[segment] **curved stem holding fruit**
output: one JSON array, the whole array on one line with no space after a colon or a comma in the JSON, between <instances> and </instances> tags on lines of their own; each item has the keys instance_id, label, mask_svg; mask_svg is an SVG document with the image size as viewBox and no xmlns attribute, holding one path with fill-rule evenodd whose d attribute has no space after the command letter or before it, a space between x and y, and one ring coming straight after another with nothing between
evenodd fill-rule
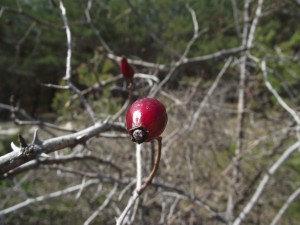
<instances>
[{"instance_id":1,"label":"curved stem holding fruit","mask_svg":"<svg viewBox=\"0 0 300 225\"><path fill-rule=\"evenodd\" d=\"M162 138L160 137L156 138L156 139L158 143L158 148L156 157L153 168L151 172L147 178L144 184L140 187L140 181L138 181L140 179L139 171L138 171L140 168L138 167L142 165L141 164L140 162L138 166L138 161L137 164L137 186L136 191L134 191L133 195L129 200L126 207L123 211L119 218L117 220L116 225L122 225L126 216L129 211L133 206L138 198L144 191L149 185L152 181L159 167L160 158L161 156ZM136 148L137 158L140 153L140 148L139 150L140 145L137 144L137 150Z\"/></svg>"},{"instance_id":2,"label":"curved stem holding fruit","mask_svg":"<svg viewBox=\"0 0 300 225\"><path fill-rule=\"evenodd\" d=\"M158 143L158 148L156 158L154 163L153 168L151 172L145 182L141 187L138 191L137 189L138 195L141 195L143 192L152 181L159 167L159 165L161 154L162 139L163 138L159 137L156 139Z\"/></svg>"}]
</instances>

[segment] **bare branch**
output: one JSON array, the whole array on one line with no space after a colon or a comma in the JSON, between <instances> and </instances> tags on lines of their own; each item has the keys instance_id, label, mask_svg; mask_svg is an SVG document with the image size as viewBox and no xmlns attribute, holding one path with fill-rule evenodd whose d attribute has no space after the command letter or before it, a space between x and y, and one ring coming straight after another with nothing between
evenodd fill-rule
<instances>
[{"instance_id":1,"label":"bare branch","mask_svg":"<svg viewBox=\"0 0 300 225\"><path fill-rule=\"evenodd\" d=\"M27 148L23 148L19 151L14 151L0 157L0 174L3 174L29 161L38 157L43 153L48 153L52 152L69 147L73 147L84 142L100 133L108 131L113 130L124 132L126 132L125 128L124 128L123 124L117 123L105 123L101 124L98 124L94 126L89 127L81 131L75 133L54 138L43 141L39 143L30 144Z\"/></svg>"},{"instance_id":2,"label":"bare branch","mask_svg":"<svg viewBox=\"0 0 300 225\"><path fill-rule=\"evenodd\" d=\"M136 144L136 187L133 193L133 195L129 200L126 207L125 208L117 220L116 224L118 225L122 225L125 221L128 213L130 211L134 204L138 204L138 199L139 195L138 191L140 190L142 183L142 157L141 153L142 149L142 144ZM119 197L119 201L121 199L123 194L132 184L133 183L129 183L129 184L122 192ZM134 218L133 216L132 221Z\"/></svg>"},{"instance_id":3,"label":"bare branch","mask_svg":"<svg viewBox=\"0 0 300 225\"><path fill-rule=\"evenodd\" d=\"M298 141L292 145L287 149L286 149L276 162L268 169L267 173L266 173L261 181L252 197L239 215L235 220L232 225L240 225L245 218L252 209L264 191L268 182L269 182L270 178L274 175L277 170L294 152L298 150L300 146L300 142Z\"/></svg>"},{"instance_id":4,"label":"bare branch","mask_svg":"<svg viewBox=\"0 0 300 225\"><path fill-rule=\"evenodd\" d=\"M223 67L217 76L214 82L211 86L207 93L201 102L196 112L194 113L193 114L191 122L188 128L190 130L192 130L194 127L203 109L207 103L209 98L210 98L217 86L222 77L225 73L229 67L232 61L232 57L228 58Z\"/></svg>"},{"instance_id":5,"label":"bare branch","mask_svg":"<svg viewBox=\"0 0 300 225\"><path fill-rule=\"evenodd\" d=\"M117 190L118 186L115 182L115 184L114 187L106 197L105 201L101 204L97 210L84 222L84 225L88 225L96 218L99 213L100 212L109 204L112 198L115 194Z\"/></svg>"},{"instance_id":6,"label":"bare branch","mask_svg":"<svg viewBox=\"0 0 300 225\"><path fill-rule=\"evenodd\" d=\"M19 203L15 205L0 211L0 215L4 215L15 211L33 204L48 200L50 199L59 197L63 195L69 194L73 192L78 191L81 187L82 189L82 184L80 184L58 191L45 195L34 198L29 198L23 202ZM86 188L92 185L100 183L98 179L91 179L93 180L89 180L84 184L84 188Z\"/></svg>"},{"instance_id":7,"label":"bare branch","mask_svg":"<svg viewBox=\"0 0 300 225\"><path fill-rule=\"evenodd\" d=\"M231 0L232 8L234 19L236 31L238 36L240 37L241 35L241 29L239 24L238 11L236 0Z\"/></svg>"},{"instance_id":8,"label":"bare branch","mask_svg":"<svg viewBox=\"0 0 300 225\"><path fill-rule=\"evenodd\" d=\"M161 139L163 138L159 137L157 139L158 144L158 148L156 157L153 168L151 172L143 185L141 185L140 177L141 175L141 171L138 171L142 168L138 168L141 166L141 161L137 167L137 176L140 176L138 177L137 178L137 187L133 194L133 195L129 200L127 204L127 205L118 219L116 225L122 225L127 214L131 208L132 208L136 201L139 197L149 185L154 177L158 169L159 164L161 155L161 144L162 146ZM140 149L137 145L137 157L140 157ZM139 160L141 159L136 159Z\"/></svg>"},{"instance_id":9,"label":"bare branch","mask_svg":"<svg viewBox=\"0 0 300 225\"><path fill-rule=\"evenodd\" d=\"M60 1L59 4L60 9L66 32L67 40L67 50L66 67L66 73L64 79L66 80L70 80L71 78L71 60L72 54L71 37L71 33L66 14L66 10L64 6L62 1Z\"/></svg>"},{"instance_id":10,"label":"bare branch","mask_svg":"<svg viewBox=\"0 0 300 225\"><path fill-rule=\"evenodd\" d=\"M75 155L71 155L61 156L54 158L45 158L41 157L37 159L33 160L18 167L7 172L2 175L0 175L0 178L8 178L27 171L33 169L37 168L40 166L50 165L57 164L62 164L70 162L87 160L90 161L94 161L98 163L106 165L112 168L118 172L120 177L121 177L122 170L116 165L109 161L102 159L99 157L93 155L77 154Z\"/></svg>"},{"instance_id":11,"label":"bare branch","mask_svg":"<svg viewBox=\"0 0 300 225\"><path fill-rule=\"evenodd\" d=\"M72 50L71 37L71 33L66 14L66 10L64 6L62 1L60 1L59 4L61 12L61 14L64 24L66 30L67 42L67 50L66 67L66 71L64 79L67 81L67 84L72 91L78 95L81 101L85 107L90 116L95 124L97 124L99 121L95 113L92 108L88 102L81 93L79 89L71 82L71 64Z\"/></svg>"},{"instance_id":12,"label":"bare branch","mask_svg":"<svg viewBox=\"0 0 300 225\"><path fill-rule=\"evenodd\" d=\"M186 7L189 11L191 14L193 22L194 28L194 35L198 34L199 30L199 27L195 11L187 4Z\"/></svg>"},{"instance_id":13,"label":"bare branch","mask_svg":"<svg viewBox=\"0 0 300 225\"><path fill-rule=\"evenodd\" d=\"M41 83L40 85L41 85L45 87L52 88L60 90L68 90L71 88L69 86L65 86L52 84L45 84Z\"/></svg>"},{"instance_id":14,"label":"bare branch","mask_svg":"<svg viewBox=\"0 0 300 225\"><path fill-rule=\"evenodd\" d=\"M139 190L142 184L142 153L141 155L142 148L142 144L136 144L136 173L137 171L136 178L136 190Z\"/></svg>"},{"instance_id":15,"label":"bare branch","mask_svg":"<svg viewBox=\"0 0 300 225\"><path fill-rule=\"evenodd\" d=\"M271 225L276 225L279 221L283 215L289 207L293 202L300 194L300 186L298 189L291 194L285 203L281 208L270 224Z\"/></svg>"},{"instance_id":16,"label":"bare branch","mask_svg":"<svg viewBox=\"0 0 300 225\"><path fill-rule=\"evenodd\" d=\"M274 96L278 102L293 118L297 124L298 126L299 129L300 127L300 119L296 111L294 110L289 106L287 104L280 96L277 92L272 86L268 79L266 66L266 62L264 58L261 63L261 70L262 70L265 83L266 86L269 90ZM300 129L299 130L300 132Z\"/></svg>"},{"instance_id":17,"label":"bare branch","mask_svg":"<svg viewBox=\"0 0 300 225\"><path fill-rule=\"evenodd\" d=\"M163 184L161 184L158 186L166 190L171 190L174 192L162 192L163 195L167 195L177 197L177 198L187 200L194 204L199 206L206 210L208 212L214 217L216 218L221 222L225 224L227 224L227 222L216 209L209 205L208 203L201 199L195 196L192 196L184 191L185 190L178 189L177 187L173 187ZM158 183L153 183L153 185L156 185Z\"/></svg>"},{"instance_id":18,"label":"bare branch","mask_svg":"<svg viewBox=\"0 0 300 225\"><path fill-rule=\"evenodd\" d=\"M233 219L233 209L234 209L237 197L236 187L239 179L240 168L239 167L238 156L241 152L243 148L244 136L244 124L245 110L244 112L245 104L245 91L247 83L248 75L247 63L248 59L249 52L252 47L254 39L255 32L261 12L263 0L258 0L259 4L256 10L256 13L251 25L251 27L249 23L250 13L250 6L251 0L246 0L244 4L244 21L242 39L242 44L246 50L245 54L241 57L240 70L240 77L238 91L237 119L236 135L237 133L235 155L232 160L233 161L234 169L232 173L231 187L231 191L229 194L227 208L227 218L230 224Z\"/></svg>"},{"instance_id":19,"label":"bare branch","mask_svg":"<svg viewBox=\"0 0 300 225\"><path fill-rule=\"evenodd\" d=\"M8 110L11 111L12 114L18 113L19 114L25 118L25 119L30 120L34 120L34 118L29 115L25 110L18 107L19 106L15 107L14 106L1 103L0 104L0 109Z\"/></svg>"},{"instance_id":20,"label":"bare branch","mask_svg":"<svg viewBox=\"0 0 300 225\"><path fill-rule=\"evenodd\" d=\"M35 119L28 114L25 110L18 107L13 106L0 103L0 109L8 110L10 111L12 115L12 119L14 120L15 124L20 125L33 125L38 126L42 128L44 128L46 127L61 131L70 132L76 132L76 130L71 129L67 129L50 123ZM16 114L18 114L26 119L27 120L22 120L17 118Z\"/></svg>"},{"instance_id":21,"label":"bare branch","mask_svg":"<svg viewBox=\"0 0 300 225\"><path fill-rule=\"evenodd\" d=\"M16 60L18 60L20 56L21 49L21 45L22 45L29 35L34 29L36 26L36 22L32 22L28 29L25 33L23 37L17 42L16 47Z\"/></svg>"},{"instance_id":22,"label":"bare branch","mask_svg":"<svg viewBox=\"0 0 300 225\"><path fill-rule=\"evenodd\" d=\"M87 21L90 25L93 31L96 33L99 40L103 47L105 48L106 52L112 55L114 55L113 51L112 50L102 36L102 35L99 29L96 28L92 20L90 13L90 11L92 7L92 0L89 0L86 7L85 12L86 19Z\"/></svg>"},{"instance_id":23,"label":"bare branch","mask_svg":"<svg viewBox=\"0 0 300 225\"><path fill-rule=\"evenodd\" d=\"M256 9L255 15L251 25L246 46L247 46L247 49L253 48L252 47L254 39L255 33L260 16L261 16L262 8L264 1L265 0L258 0L258 5Z\"/></svg>"},{"instance_id":24,"label":"bare branch","mask_svg":"<svg viewBox=\"0 0 300 225\"><path fill-rule=\"evenodd\" d=\"M175 62L176 63L166 64L158 64L141 60L129 59L128 58L128 62L134 65L137 65L149 68L158 69L164 71L170 70L169 69L180 65L184 65L192 63L197 63L210 60L214 60L225 57L235 55L246 50L247 49L243 46L238 46L240 47L236 47L227 49L223 49L216 52L212 53L206 55L183 59L181 63ZM106 55L109 58L116 61L120 61L122 57L116 56L110 53Z\"/></svg>"},{"instance_id":25,"label":"bare branch","mask_svg":"<svg viewBox=\"0 0 300 225\"><path fill-rule=\"evenodd\" d=\"M174 73L184 62L184 61L188 59L186 58L191 48L195 41L199 38L201 34L205 33L208 29L207 28L202 30L201 32L198 31L199 29L195 11L190 7L188 5L186 6L190 13L191 13L194 27L194 32L193 36L189 42L188 43L183 53L175 64L175 66L171 68L171 69L165 77L158 85L158 86L152 89L149 95L151 97L155 97L156 95L162 88L170 79Z\"/></svg>"},{"instance_id":26,"label":"bare branch","mask_svg":"<svg viewBox=\"0 0 300 225\"><path fill-rule=\"evenodd\" d=\"M192 63L197 63L214 59L223 58L221 57L231 56L235 54L239 53L245 50L246 50L244 46L238 46L240 47L236 47L227 49L223 49L219 51L209 54L203 56L199 56L191 58L185 59L183 60L182 65Z\"/></svg>"}]
</instances>

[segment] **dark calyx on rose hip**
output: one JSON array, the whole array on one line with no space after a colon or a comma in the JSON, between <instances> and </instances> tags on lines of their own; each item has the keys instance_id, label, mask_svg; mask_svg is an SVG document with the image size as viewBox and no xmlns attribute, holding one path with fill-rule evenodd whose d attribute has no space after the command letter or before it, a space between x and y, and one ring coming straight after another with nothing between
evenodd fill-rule
<instances>
[{"instance_id":1,"label":"dark calyx on rose hip","mask_svg":"<svg viewBox=\"0 0 300 225\"><path fill-rule=\"evenodd\" d=\"M130 107L127 112L126 117L126 122L127 130L131 136L131 140L138 143L149 142L156 138L160 136L164 130L167 124L168 118L165 107L161 102L153 98L143 98L134 102Z\"/></svg>"}]
</instances>

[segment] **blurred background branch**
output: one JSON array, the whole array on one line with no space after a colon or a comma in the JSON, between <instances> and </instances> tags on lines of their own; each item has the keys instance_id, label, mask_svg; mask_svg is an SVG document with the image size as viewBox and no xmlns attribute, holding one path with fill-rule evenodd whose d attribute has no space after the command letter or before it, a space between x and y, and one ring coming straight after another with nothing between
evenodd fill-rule
<instances>
[{"instance_id":1,"label":"blurred background branch","mask_svg":"<svg viewBox=\"0 0 300 225\"><path fill-rule=\"evenodd\" d=\"M128 212L125 224L270 224L279 222L284 225L299 225L299 203L297 199L300 179L298 145L299 139L300 63L299 0L227 0L221 1L201 0L113 1L93 0L83 1L63 0L18 1L2 0L0 6L0 193L0 223L7 224L52 224L116 224L115 218L121 214L135 189L136 175L135 146L129 139L124 126L126 110L129 105L127 84L120 73L119 61L125 55L134 69L132 100L149 96L154 96L164 103L168 111L169 121L164 133L160 164L156 175L143 193ZM145 143L141 152L141 174L150 174L154 161L156 146L152 143Z\"/></svg>"}]
</instances>

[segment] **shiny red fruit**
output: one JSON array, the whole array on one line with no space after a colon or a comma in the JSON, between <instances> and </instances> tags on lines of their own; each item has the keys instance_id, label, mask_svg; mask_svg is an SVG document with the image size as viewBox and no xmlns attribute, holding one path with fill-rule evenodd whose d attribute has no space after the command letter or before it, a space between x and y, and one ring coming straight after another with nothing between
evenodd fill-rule
<instances>
[{"instance_id":1,"label":"shiny red fruit","mask_svg":"<svg viewBox=\"0 0 300 225\"><path fill-rule=\"evenodd\" d=\"M160 136L164 130L167 124L168 118L165 107L162 103L157 100L153 98L144 98L136 101L131 105L127 112L126 117L126 123L127 129L131 137L132 141L139 143L152 141L154 139Z\"/></svg>"},{"instance_id":2,"label":"shiny red fruit","mask_svg":"<svg viewBox=\"0 0 300 225\"><path fill-rule=\"evenodd\" d=\"M120 71L122 75L123 73L124 78L128 80L132 80L134 75L134 71L133 69L127 61L128 60L124 57L123 56L120 62Z\"/></svg>"}]
</instances>

